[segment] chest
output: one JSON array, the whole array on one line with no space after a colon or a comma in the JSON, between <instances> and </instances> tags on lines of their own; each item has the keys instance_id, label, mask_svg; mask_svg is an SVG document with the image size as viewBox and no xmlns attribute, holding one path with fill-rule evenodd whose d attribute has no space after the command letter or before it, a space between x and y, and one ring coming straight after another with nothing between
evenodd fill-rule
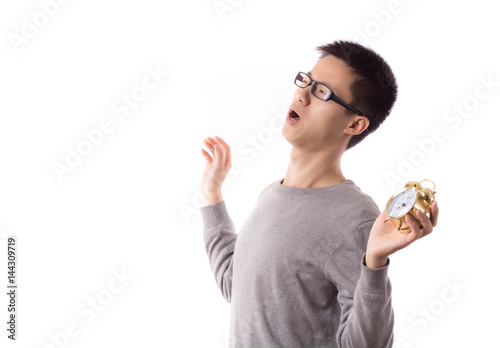
<instances>
[{"instance_id":1,"label":"chest","mask_svg":"<svg viewBox=\"0 0 500 348\"><path fill-rule=\"evenodd\" d=\"M341 239L336 227L335 217L325 214L324 209L314 205L303 205L295 204L291 201L278 205L274 205L272 210L257 207L249 216L238 235L234 256L236 264L240 270L252 268L252 273L259 272L289 274L293 275L301 273L321 274L323 266Z\"/></svg>"}]
</instances>

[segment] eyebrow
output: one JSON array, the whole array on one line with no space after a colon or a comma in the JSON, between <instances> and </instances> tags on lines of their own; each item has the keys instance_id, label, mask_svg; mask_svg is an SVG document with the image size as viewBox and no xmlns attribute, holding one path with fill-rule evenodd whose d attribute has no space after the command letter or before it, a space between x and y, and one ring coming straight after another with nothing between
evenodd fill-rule
<instances>
[{"instance_id":1,"label":"eyebrow","mask_svg":"<svg viewBox=\"0 0 500 348\"><path fill-rule=\"evenodd\" d=\"M333 89L331 88L323 82L319 81L317 81L317 82L322 84L329 88L333 93ZM310 71L306 73L310 76L311 76L312 79L312 71Z\"/></svg>"}]
</instances>

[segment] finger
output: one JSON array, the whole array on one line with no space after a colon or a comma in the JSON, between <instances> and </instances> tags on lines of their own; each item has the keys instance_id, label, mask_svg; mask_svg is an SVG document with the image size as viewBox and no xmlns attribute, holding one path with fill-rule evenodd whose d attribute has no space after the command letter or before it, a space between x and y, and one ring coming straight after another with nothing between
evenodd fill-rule
<instances>
[{"instance_id":1,"label":"finger","mask_svg":"<svg viewBox=\"0 0 500 348\"><path fill-rule=\"evenodd\" d=\"M407 223L410 227L411 228L411 232L409 236L407 237L413 241L414 241L421 237L423 232L418 223L412 219L408 214L405 218L405 219Z\"/></svg>"},{"instance_id":2,"label":"finger","mask_svg":"<svg viewBox=\"0 0 500 348\"><path fill-rule=\"evenodd\" d=\"M224 153L224 163L226 167L230 166L231 164L231 150L229 145L222 139L217 136L215 136L215 139L219 145L221 145L222 148Z\"/></svg>"},{"instance_id":3,"label":"finger","mask_svg":"<svg viewBox=\"0 0 500 348\"><path fill-rule=\"evenodd\" d=\"M223 156L223 152L219 145L216 145L214 146L215 150L214 154L215 158L214 160L215 162L215 167L219 169L224 169Z\"/></svg>"},{"instance_id":4,"label":"finger","mask_svg":"<svg viewBox=\"0 0 500 348\"><path fill-rule=\"evenodd\" d=\"M214 152L214 146L216 143L212 138L208 137L204 139L204 142L205 144L209 149L213 154Z\"/></svg>"},{"instance_id":5,"label":"finger","mask_svg":"<svg viewBox=\"0 0 500 348\"><path fill-rule=\"evenodd\" d=\"M208 152L202 148L201 151L201 152L205 158L206 162L206 164L210 164L212 162L212 158Z\"/></svg>"},{"instance_id":6,"label":"finger","mask_svg":"<svg viewBox=\"0 0 500 348\"><path fill-rule=\"evenodd\" d=\"M420 238L420 230L418 225L411 217L407 215L405 218L406 223L408 224L411 230L412 231L407 234L407 238L406 240L407 244L411 244L412 243L419 238Z\"/></svg>"},{"instance_id":7,"label":"finger","mask_svg":"<svg viewBox=\"0 0 500 348\"><path fill-rule=\"evenodd\" d=\"M431 221L427 215L420 210L416 208L416 212L417 216L420 220L423 227L422 230L422 236L424 236L430 234L433 230L432 222Z\"/></svg>"},{"instance_id":8,"label":"finger","mask_svg":"<svg viewBox=\"0 0 500 348\"><path fill-rule=\"evenodd\" d=\"M228 144L221 138L217 136L214 137L214 138L216 142L228 148L230 148Z\"/></svg>"},{"instance_id":9,"label":"finger","mask_svg":"<svg viewBox=\"0 0 500 348\"><path fill-rule=\"evenodd\" d=\"M437 224L439 212L439 208L437 203L438 202L434 201L433 202L431 205L431 222L433 227L435 227Z\"/></svg>"}]
</instances>

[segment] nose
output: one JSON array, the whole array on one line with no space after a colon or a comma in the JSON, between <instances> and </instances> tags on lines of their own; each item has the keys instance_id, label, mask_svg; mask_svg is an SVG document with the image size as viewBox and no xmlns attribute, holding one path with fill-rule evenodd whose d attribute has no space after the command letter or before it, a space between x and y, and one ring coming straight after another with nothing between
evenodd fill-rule
<instances>
[{"instance_id":1,"label":"nose","mask_svg":"<svg viewBox=\"0 0 500 348\"><path fill-rule=\"evenodd\" d=\"M311 93L311 86L309 86L304 89L305 88L297 88L296 92L295 93L295 99L302 104L306 106L310 103Z\"/></svg>"}]
</instances>

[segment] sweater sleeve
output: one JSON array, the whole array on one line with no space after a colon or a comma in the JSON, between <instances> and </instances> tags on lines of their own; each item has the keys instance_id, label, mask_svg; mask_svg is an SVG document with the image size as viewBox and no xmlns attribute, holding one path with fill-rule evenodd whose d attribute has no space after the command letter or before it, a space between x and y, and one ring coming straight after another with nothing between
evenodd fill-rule
<instances>
[{"instance_id":1,"label":"sweater sleeve","mask_svg":"<svg viewBox=\"0 0 500 348\"><path fill-rule=\"evenodd\" d=\"M204 244L215 279L218 286L227 302L231 302L231 293L233 270L233 255L237 236L233 222L230 218L224 200L215 204L200 207L203 225L203 232Z\"/></svg>"},{"instance_id":2,"label":"sweater sleeve","mask_svg":"<svg viewBox=\"0 0 500 348\"><path fill-rule=\"evenodd\" d=\"M338 292L337 297L341 313L339 326L336 339L338 348L387 348L392 347L393 339L394 316L391 299L391 285L388 275L389 260L382 268L372 269L365 266L364 261L368 236L374 221L368 221L361 224L347 236L345 240L333 254L325 267L326 276L336 285Z\"/></svg>"}]
</instances>

